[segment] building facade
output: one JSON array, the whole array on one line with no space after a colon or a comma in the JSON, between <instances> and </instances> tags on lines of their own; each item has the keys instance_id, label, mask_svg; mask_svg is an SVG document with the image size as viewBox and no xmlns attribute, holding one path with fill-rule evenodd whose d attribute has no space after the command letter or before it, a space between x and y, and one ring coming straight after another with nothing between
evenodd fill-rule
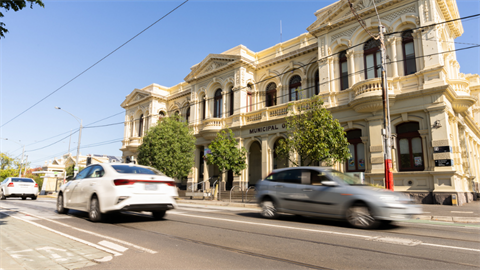
<instances>
[{"instance_id":1,"label":"building facade","mask_svg":"<svg viewBox=\"0 0 480 270\"><path fill-rule=\"evenodd\" d=\"M203 154L220 129L231 128L239 142L248 152L248 166L239 177L226 172L222 179L226 188L240 186L243 190L265 177L274 169L289 166L288 162L277 157L275 151L277 141L284 137L288 103L302 104L315 95L320 96L329 110L345 129L350 145L351 159L344 163L335 165L335 169L360 175L366 183L384 185L383 120L379 42L374 38L378 32L378 20L371 0L352 1L354 9L364 20L363 28L351 11L348 1L341 0L315 12L316 21L307 28L308 32L259 52L254 52L241 45L219 54L210 54L200 63L194 65L182 83L172 87L165 87L155 84L132 91L121 105L126 110L124 141L121 149L125 158L136 155L143 135L161 117L176 113L182 115L192 129L196 137L195 165L188 179L189 184L209 181L220 174L217 168L204 162ZM385 41L388 58L387 70L393 149L394 190L408 193L419 202L449 204L453 195L457 196L460 204L473 200L478 190L480 170L480 77L476 74L462 74L455 53L454 40L463 33L461 20L444 23L460 17L455 1L439 0L423 0L411 2L396 0L381 0L376 2L381 21L386 28Z\"/></svg>"}]
</instances>

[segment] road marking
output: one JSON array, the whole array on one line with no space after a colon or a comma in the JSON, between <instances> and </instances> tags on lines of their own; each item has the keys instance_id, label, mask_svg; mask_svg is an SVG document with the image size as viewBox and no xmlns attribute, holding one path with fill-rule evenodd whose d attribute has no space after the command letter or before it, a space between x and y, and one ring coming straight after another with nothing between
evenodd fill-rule
<instances>
[{"instance_id":1,"label":"road marking","mask_svg":"<svg viewBox=\"0 0 480 270\"><path fill-rule=\"evenodd\" d=\"M124 247L108 241L102 240L104 241L100 241L98 244L102 245L108 248L116 250L120 252L124 252L129 249L125 247Z\"/></svg>"},{"instance_id":2,"label":"road marking","mask_svg":"<svg viewBox=\"0 0 480 270\"><path fill-rule=\"evenodd\" d=\"M473 211L449 211L452 213L473 213Z\"/></svg>"},{"instance_id":3,"label":"road marking","mask_svg":"<svg viewBox=\"0 0 480 270\"><path fill-rule=\"evenodd\" d=\"M72 226L61 222L46 218L38 216L28 213L22 211L18 211L18 212L30 215L37 218L41 219L72 229L89 234L109 240L117 242L137 249L151 254L155 254L158 252L153 250L146 248L118 239L104 235L93 232L75 227Z\"/></svg>"},{"instance_id":4,"label":"road marking","mask_svg":"<svg viewBox=\"0 0 480 270\"><path fill-rule=\"evenodd\" d=\"M116 256L121 256L122 254L112 250L103 247L93 243L84 240L64 233L54 230L50 228L28 220L17 217L8 213L5 213L8 215L14 218L31 224L40 228L42 228L52 232L63 236L76 241L96 248L107 252Z\"/></svg>"},{"instance_id":5,"label":"road marking","mask_svg":"<svg viewBox=\"0 0 480 270\"><path fill-rule=\"evenodd\" d=\"M181 213L172 212L172 214L191 217L222 221L260 226L271 227L296 230L328 234L346 236L356 237L361 239L373 241L378 241L382 239L386 240L381 242L384 242L394 244L405 244L409 241L415 241L408 245L410 246L423 245L439 247L452 249L465 250L471 251L480 252L480 249L474 249L452 246L431 244L423 242L419 240L408 239L404 239L400 241L401 238L395 238L395 239L387 237L383 238L378 236L369 236L356 234L327 231L314 229L300 228L288 226L268 224L262 223L250 222L246 221L232 220L223 218L207 217Z\"/></svg>"}]
</instances>

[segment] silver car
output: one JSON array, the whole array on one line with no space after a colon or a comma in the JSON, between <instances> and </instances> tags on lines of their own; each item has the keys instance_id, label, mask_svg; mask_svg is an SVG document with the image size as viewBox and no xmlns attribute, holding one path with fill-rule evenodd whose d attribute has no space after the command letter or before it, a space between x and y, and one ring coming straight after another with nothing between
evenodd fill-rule
<instances>
[{"instance_id":1,"label":"silver car","mask_svg":"<svg viewBox=\"0 0 480 270\"><path fill-rule=\"evenodd\" d=\"M29 196L32 200L36 200L39 193L38 185L33 179L29 178L14 177L10 177L2 181L0 185L0 196L1 200L4 200L8 197L21 197L23 201Z\"/></svg>"},{"instance_id":2,"label":"silver car","mask_svg":"<svg viewBox=\"0 0 480 270\"><path fill-rule=\"evenodd\" d=\"M279 212L310 216L316 216L330 218L345 219L354 227L367 229L374 228L383 223L389 223L393 221L410 219L412 215L423 213L420 205L416 205L410 198L403 194L373 187L362 184L360 179L352 177L327 167L296 167L275 170L265 179L257 183L256 188L257 201L262 209L261 215L266 218L277 218Z\"/></svg>"}]
</instances>

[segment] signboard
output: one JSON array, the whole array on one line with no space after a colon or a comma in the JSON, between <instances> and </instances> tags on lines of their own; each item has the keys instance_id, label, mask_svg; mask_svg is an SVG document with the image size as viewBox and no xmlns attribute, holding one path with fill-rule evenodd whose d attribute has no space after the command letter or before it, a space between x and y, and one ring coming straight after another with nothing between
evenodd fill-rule
<instances>
[{"instance_id":1,"label":"signboard","mask_svg":"<svg viewBox=\"0 0 480 270\"><path fill-rule=\"evenodd\" d=\"M449 159L442 159L440 160L435 160L435 166L438 167L453 166L453 160Z\"/></svg>"},{"instance_id":2,"label":"signboard","mask_svg":"<svg viewBox=\"0 0 480 270\"><path fill-rule=\"evenodd\" d=\"M266 132L276 130L278 130L280 127L281 126L282 129L285 129L286 125L285 123L281 125L280 125L270 125L257 128L251 129L249 131L250 134L257 133Z\"/></svg>"}]
</instances>

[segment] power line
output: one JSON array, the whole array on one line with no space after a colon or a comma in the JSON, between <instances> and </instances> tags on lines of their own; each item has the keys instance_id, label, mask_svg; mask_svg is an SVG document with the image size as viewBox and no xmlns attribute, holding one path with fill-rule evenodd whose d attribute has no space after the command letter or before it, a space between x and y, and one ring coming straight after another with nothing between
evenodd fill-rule
<instances>
[{"instance_id":1,"label":"power line","mask_svg":"<svg viewBox=\"0 0 480 270\"><path fill-rule=\"evenodd\" d=\"M105 56L92 65L70 80L37 102L25 110L8 121L2 125L0 127L3 127L29 110L37 105L41 102L49 97L69 84L76 79L101 62L117 51L137 37L150 28L179 8L189 1L190 0L187 0L182 3L169 12L159 19L137 34L121 45Z\"/></svg>"}]
</instances>

